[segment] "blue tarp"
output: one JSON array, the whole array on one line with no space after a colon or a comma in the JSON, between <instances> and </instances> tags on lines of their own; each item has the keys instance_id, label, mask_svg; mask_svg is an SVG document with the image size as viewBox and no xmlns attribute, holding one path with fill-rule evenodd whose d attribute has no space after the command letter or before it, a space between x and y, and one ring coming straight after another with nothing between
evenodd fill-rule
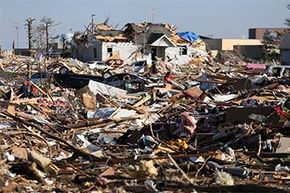
<instances>
[{"instance_id":1,"label":"blue tarp","mask_svg":"<svg viewBox=\"0 0 290 193\"><path fill-rule=\"evenodd\" d=\"M199 40L199 36L192 32L178 32L177 35L181 38L191 43L195 42L198 38Z\"/></svg>"}]
</instances>

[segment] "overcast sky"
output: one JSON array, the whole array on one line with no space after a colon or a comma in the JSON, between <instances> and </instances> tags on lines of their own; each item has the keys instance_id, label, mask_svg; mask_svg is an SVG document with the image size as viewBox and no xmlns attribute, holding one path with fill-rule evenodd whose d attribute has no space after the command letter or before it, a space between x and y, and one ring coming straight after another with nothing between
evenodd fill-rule
<instances>
[{"instance_id":1,"label":"overcast sky","mask_svg":"<svg viewBox=\"0 0 290 193\"><path fill-rule=\"evenodd\" d=\"M178 29L178 31L191 31L201 35L216 37L233 38L248 38L248 28L263 27L285 27L284 22L285 18L290 16L290 12L286 7L290 0L0 0L0 44L3 49L11 49L14 39L17 47L17 27L18 29L18 43L19 47L27 47L27 37L24 25L26 18L31 17L35 18L38 23L43 16L52 18L55 22L60 24L54 27L52 31L55 35L65 33L72 31L81 31L91 20L91 14L96 14L95 20L101 22L110 17L109 24L118 25L120 29L126 22L133 22L152 21L152 10L155 9L155 22L164 22L174 24Z\"/></svg>"}]
</instances>

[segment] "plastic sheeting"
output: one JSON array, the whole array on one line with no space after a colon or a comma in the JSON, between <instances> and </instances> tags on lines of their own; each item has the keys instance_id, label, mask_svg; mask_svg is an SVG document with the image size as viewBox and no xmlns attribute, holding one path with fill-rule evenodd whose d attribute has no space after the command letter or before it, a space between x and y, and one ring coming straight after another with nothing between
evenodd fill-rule
<instances>
[{"instance_id":1,"label":"plastic sheeting","mask_svg":"<svg viewBox=\"0 0 290 193\"><path fill-rule=\"evenodd\" d=\"M178 32L177 35L181 38L191 43L195 42L198 38L199 40L199 36L192 32Z\"/></svg>"}]
</instances>

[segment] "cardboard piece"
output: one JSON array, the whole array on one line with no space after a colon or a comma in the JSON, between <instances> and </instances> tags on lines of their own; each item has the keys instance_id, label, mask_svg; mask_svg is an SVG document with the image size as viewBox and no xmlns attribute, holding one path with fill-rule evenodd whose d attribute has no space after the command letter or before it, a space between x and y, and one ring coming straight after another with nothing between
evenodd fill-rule
<instances>
[{"instance_id":1,"label":"cardboard piece","mask_svg":"<svg viewBox=\"0 0 290 193\"><path fill-rule=\"evenodd\" d=\"M281 137L279 141L279 146L277 148L276 153L290 153L290 137Z\"/></svg>"}]
</instances>

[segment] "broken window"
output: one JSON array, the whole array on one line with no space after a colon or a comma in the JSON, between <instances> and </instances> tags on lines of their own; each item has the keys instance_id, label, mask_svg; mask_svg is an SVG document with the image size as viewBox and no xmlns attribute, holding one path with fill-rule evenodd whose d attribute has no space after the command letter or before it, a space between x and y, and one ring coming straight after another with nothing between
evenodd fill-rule
<instances>
[{"instance_id":1,"label":"broken window","mask_svg":"<svg viewBox=\"0 0 290 193\"><path fill-rule=\"evenodd\" d=\"M180 55L187 55L187 46L180 46Z\"/></svg>"},{"instance_id":2,"label":"broken window","mask_svg":"<svg viewBox=\"0 0 290 193\"><path fill-rule=\"evenodd\" d=\"M113 48L107 48L107 50L108 56L112 56L113 54Z\"/></svg>"},{"instance_id":3,"label":"broken window","mask_svg":"<svg viewBox=\"0 0 290 193\"><path fill-rule=\"evenodd\" d=\"M97 58L97 50L98 49L94 48L93 49L94 58Z\"/></svg>"}]
</instances>

